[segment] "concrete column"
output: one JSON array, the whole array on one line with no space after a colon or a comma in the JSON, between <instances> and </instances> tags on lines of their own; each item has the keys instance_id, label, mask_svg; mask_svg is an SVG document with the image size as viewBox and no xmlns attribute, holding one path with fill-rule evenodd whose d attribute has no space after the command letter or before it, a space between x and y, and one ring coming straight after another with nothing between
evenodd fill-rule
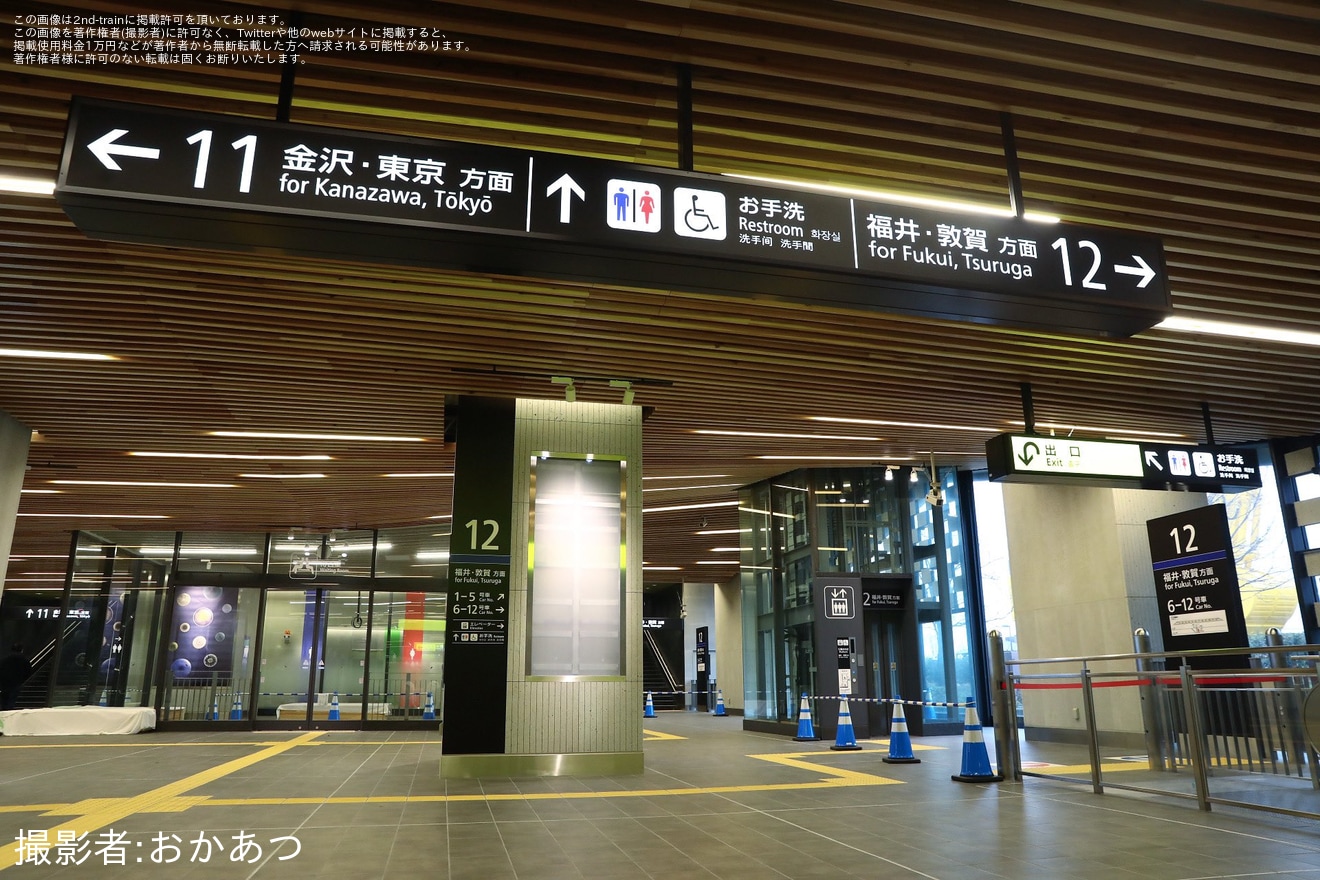
<instances>
[{"instance_id":1,"label":"concrete column","mask_svg":"<svg viewBox=\"0 0 1320 880\"><path fill-rule=\"evenodd\" d=\"M717 651L717 667L719 686L723 691L727 711L735 714L743 714L745 707L743 676L742 610L740 578L736 576L724 583L716 584L714 590L714 641Z\"/></svg>"},{"instance_id":2,"label":"concrete column","mask_svg":"<svg viewBox=\"0 0 1320 880\"><path fill-rule=\"evenodd\" d=\"M715 625L714 600L714 587L710 584L683 583L682 588L682 600L685 616L683 621L684 635L684 682L687 687L697 678L696 657L696 630L701 627L708 627L710 641L708 647L711 666L708 672L710 678L719 682L717 686L728 691L719 676L723 654ZM729 694L725 693L726 707Z\"/></svg>"},{"instance_id":3,"label":"concrete column","mask_svg":"<svg viewBox=\"0 0 1320 880\"><path fill-rule=\"evenodd\" d=\"M32 430L4 412L0 412L0 594L2 591L11 547L26 468Z\"/></svg>"},{"instance_id":4,"label":"concrete column","mask_svg":"<svg viewBox=\"0 0 1320 880\"><path fill-rule=\"evenodd\" d=\"M1005 484L1003 492L1019 657L1023 659L1127 653L1132 650L1132 633L1138 626L1158 635L1160 630L1154 579L1145 525L1148 519L1206 505L1205 494L1026 484ZM1024 709L1028 738L1075 741L1085 732L1077 691L1024 691ZM1123 699L1126 689L1114 689L1097 699L1097 722L1105 742L1143 744L1140 704L1133 689L1132 699ZM1132 664L1092 665L1092 672L1130 670ZM1076 671L1078 664L1031 670L1053 672Z\"/></svg>"}]
</instances>

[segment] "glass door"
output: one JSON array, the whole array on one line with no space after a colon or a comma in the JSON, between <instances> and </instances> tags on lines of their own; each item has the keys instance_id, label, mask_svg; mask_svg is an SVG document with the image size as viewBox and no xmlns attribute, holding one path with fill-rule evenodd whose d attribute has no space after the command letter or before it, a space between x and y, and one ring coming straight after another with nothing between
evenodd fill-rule
<instances>
[{"instance_id":1,"label":"glass door","mask_svg":"<svg viewBox=\"0 0 1320 880\"><path fill-rule=\"evenodd\" d=\"M891 699L902 696L899 683L901 616L893 612L865 611L867 641L865 661L870 679L870 689L873 696L880 699ZM869 729L872 736L888 735L892 713L891 704L879 703L867 703ZM907 699L915 699L916 695L908 695Z\"/></svg>"},{"instance_id":2,"label":"glass door","mask_svg":"<svg viewBox=\"0 0 1320 880\"><path fill-rule=\"evenodd\" d=\"M262 629L260 671L257 687L257 721L309 723L318 700L316 685L324 663L323 615L321 605L322 590L312 588L300 590L268 590ZM324 705L323 717L327 717L330 708L328 698Z\"/></svg>"},{"instance_id":3,"label":"glass door","mask_svg":"<svg viewBox=\"0 0 1320 880\"><path fill-rule=\"evenodd\" d=\"M392 706L375 699L368 699L368 636L371 623L371 590L308 588L301 590L268 590L263 632L257 716L259 721L302 724L343 722L348 727L388 715Z\"/></svg>"},{"instance_id":4,"label":"glass door","mask_svg":"<svg viewBox=\"0 0 1320 880\"><path fill-rule=\"evenodd\" d=\"M371 609L370 641L366 665L368 683L366 713L367 721L396 722L410 720L438 720L443 702L441 688L444 655L446 598L444 593L397 591L374 593Z\"/></svg>"}]
</instances>

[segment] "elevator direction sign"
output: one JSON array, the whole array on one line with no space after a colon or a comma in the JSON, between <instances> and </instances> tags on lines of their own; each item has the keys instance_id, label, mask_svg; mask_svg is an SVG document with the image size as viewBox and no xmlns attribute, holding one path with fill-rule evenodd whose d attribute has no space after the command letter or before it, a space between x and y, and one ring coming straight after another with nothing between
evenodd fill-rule
<instances>
[{"instance_id":1,"label":"elevator direction sign","mask_svg":"<svg viewBox=\"0 0 1320 880\"><path fill-rule=\"evenodd\" d=\"M1128 336L1156 324L1171 312L1161 241L1148 235L974 213L959 208L919 207L797 184L689 172L523 149L421 139L76 98L70 116L55 197L80 229L92 236L178 246L273 251L318 257L404 263L462 271L781 299L810 304L907 313L946 319Z\"/></svg>"},{"instance_id":2,"label":"elevator direction sign","mask_svg":"<svg viewBox=\"0 0 1320 880\"><path fill-rule=\"evenodd\" d=\"M989 475L991 479L1012 482L1076 482L1122 486L1135 486L1143 477L1141 444L1117 441L1091 440L1033 435L1003 434L990 439L986 444Z\"/></svg>"}]
</instances>

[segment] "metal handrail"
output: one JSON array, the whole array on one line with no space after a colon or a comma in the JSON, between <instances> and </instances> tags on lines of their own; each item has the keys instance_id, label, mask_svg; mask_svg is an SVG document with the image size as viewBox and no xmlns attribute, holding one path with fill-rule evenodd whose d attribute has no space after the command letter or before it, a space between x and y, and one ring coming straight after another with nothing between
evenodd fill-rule
<instances>
[{"instance_id":1,"label":"metal handrail","mask_svg":"<svg viewBox=\"0 0 1320 880\"><path fill-rule=\"evenodd\" d=\"M990 634L991 679L995 696L995 739L1001 773L1017 782L1028 776L1091 784L1095 793L1103 793L1106 787L1167 796L1195 798L1202 811L1217 803L1319 819L1320 812L1214 795L1209 780L1221 767L1236 773L1261 773L1306 778L1308 769L1312 787L1320 792L1320 752L1296 737L1297 699L1311 690L1310 679L1320 680L1320 645L1307 644L1160 652L1138 651L1115 654L1007 660L1003 655L1002 638L996 631ZM1015 703L1017 688L1035 682L1046 688L1063 681L1080 688L1090 766L1089 780L1022 770ZM1093 687L1115 687L1101 682L1122 680L1139 689L1150 771L1190 770L1195 786L1194 794L1103 779L1099 746L1100 726L1095 713ZM1263 666L1192 669L1187 661L1195 657L1262 656L1277 658ZM1130 668L1101 672L1091 669L1092 664L1130 662ZM1074 671L1026 671L1053 664L1076 664ZM1175 669L1152 669L1152 660L1179 660ZM1134 633L1138 648L1149 647L1144 630Z\"/></svg>"},{"instance_id":2,"label":"metal handrail","mask_svg":"<svg viewBox=\"0 0 1320 880\"><path fill-rule=\"evenodd\" d=\"M676 692L680 690L677 680L669 666L652 633L647 629L643 628L642 632L644 639L651 648L660 665L661 670L665 677L671 692Z\"/></svg>"}]
</instances>

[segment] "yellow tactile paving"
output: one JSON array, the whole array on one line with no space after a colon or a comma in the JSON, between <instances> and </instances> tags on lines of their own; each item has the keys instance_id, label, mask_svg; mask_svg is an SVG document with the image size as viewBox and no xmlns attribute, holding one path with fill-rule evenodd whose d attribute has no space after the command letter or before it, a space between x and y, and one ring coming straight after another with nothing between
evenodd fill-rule
<instances>
[{"instance_id":1,"label":"yellow tactile paving","mask_svg":"<svg viewBox=\"0 0 1320 880\"><path fill-rule=\"evenodd\" d=\"M746 757L824 776L812 781L701 787L589 791L335 797L215 798L184 793L293 748L336 743L314 741L322 732L312 732L285 742L270 744L261 751L235 759L137 796L125 798L94 798L70 804L49 804L0 807L0 812L31 812L46 816L73 816L77 818L48 830L48 838L54 841L63 830L76 836L91 832L136 813L179 812L195 807L400 804L608 799L711 795L898 784L902 781L821 762L825 758L848 762L863 752L833 753L820 751L756 754ZM0 848L0 871L16 863L16 850ZM866 750L867 758L876 757L878 750ZM656 738L684 739L666 734Z\"/></svg>"},{"instance_id":2,"label":"yellow tactile paving","mask_svg":"<svg viewBox=\"0 0 1320 880\"><path fill-rule=\"evenodd\" d=\"M311 742L322 735L321 731L307 733L284 742L270 745L260 751L231 760L136 796L124 798L99 798L81 802L90 808L86 812L69 821L47 829L48 840L58 840L60 832L70 833L75 837L92 832L135 814L149 812L171 811L186 792L269 758ZM21 852L15 847L0 848L0 871L17 864ZM62 808L57 806L52 810L48 807L44 812L64 815Z\"/></svg>"}]
</instances>

